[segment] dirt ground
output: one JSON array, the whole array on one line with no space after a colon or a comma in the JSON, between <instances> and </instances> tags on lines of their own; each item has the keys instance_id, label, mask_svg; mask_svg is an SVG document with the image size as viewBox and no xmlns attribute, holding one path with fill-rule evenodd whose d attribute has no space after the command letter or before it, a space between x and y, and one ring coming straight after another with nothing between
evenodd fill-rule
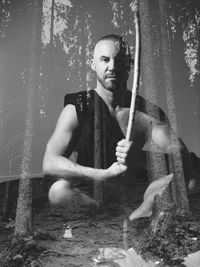
<instances>
[{"instance_id":1,"label":"dirt ground","mask_svg":"<svg viewBox=\"0 0 200 267\"><path fill-rule=\"evenodd\" d=\"M99 253L99 249L107 247L124 248L123 239L123 224L124 218L122 210L123 210L122 204L118 201L110 200L103 209L99 210L89 207L84 206L79 201L71 203L62 207L54 207L50 205L47 199L43 200L39 200L44 205L39 205L39 202L35 204L34 211L34 231L35 235L34 239L26 240L26 250L20 249L14 254L12 263L9 267L15 266L46 267L84 267L95 266L93 260ZM8 228L8 223L0 222L0 252L1 257L5 252L5 248L12 236L13 231L12 222ZM146 185L144 184L135 185L134 194L128 199L132 210L138 207L141 202ZM130 225L128 236L128 241L129 247L133 246L137 246L137 236L134 232L134 230ZM195 213L200 213L200 195L196 193L191 199L191 204L195 209ZM64 238L63 236L68 225L71 226L73 238ZM110 265L96 265L99 266L120 266L111 262ZM169 266L161 264L159 266ZM4 266L2 262L0 266Z\"/></svg>"}]
</instances>

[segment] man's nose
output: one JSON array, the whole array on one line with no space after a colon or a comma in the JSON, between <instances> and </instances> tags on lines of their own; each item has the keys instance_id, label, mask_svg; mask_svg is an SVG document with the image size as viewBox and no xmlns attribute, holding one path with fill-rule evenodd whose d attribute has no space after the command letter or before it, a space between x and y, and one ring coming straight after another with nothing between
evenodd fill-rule
<instances>
[{"instance_id":1,"label":"man's nose","mask_svg":"<svg viewBox=\"0 0 200 267\"><path fill-rule=\"evenodd\" d=\"M114 70L116 66L115 67L116 63L114 59L111 59L109 62L108 68L110 69L108 70Z\"/></svg>"}]
</instances>

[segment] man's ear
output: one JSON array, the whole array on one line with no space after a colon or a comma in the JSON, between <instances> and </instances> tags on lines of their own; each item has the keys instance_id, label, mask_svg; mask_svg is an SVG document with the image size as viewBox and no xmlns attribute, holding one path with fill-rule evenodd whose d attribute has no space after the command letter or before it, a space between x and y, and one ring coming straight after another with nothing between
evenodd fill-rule
<instances>
[{"instance_id":1,"label":"man's ear","mask_svg":"<svg viewBox=\"0 0 200 267\"><path fill-rule=\"evenodd\" d=\"M91 66L92 70L96 71L96 66L94 62L94 59L92 59Z\"/></svg>"}]
</instances>

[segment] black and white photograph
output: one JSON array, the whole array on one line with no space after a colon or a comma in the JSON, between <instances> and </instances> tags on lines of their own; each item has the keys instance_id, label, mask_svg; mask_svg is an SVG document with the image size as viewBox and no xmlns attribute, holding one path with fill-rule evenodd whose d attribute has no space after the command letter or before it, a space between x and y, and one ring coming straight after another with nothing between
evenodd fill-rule
<instances>
[{"instance_id":1,"label":"black and white photograph","mask_svg":"<svg viewBox=\"0 0 200 267\"><path fill-rule=\"evenodd\" d=\"M0 0L0 267L180 267L200 267L200 0Z\"/></svg>"}]
</instances>

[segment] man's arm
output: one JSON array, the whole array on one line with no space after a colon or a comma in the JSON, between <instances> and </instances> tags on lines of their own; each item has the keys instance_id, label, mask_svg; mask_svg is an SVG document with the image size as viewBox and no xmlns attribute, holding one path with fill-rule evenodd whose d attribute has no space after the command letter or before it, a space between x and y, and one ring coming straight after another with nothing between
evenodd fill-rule
<instances>
[{"instance_id":1,"label":"man's arm","mask_svg":"<svg viewBox=\"0 0 200 267\"><path fill-rule=\"evenodd\" d=\"M54 132L47 144L45 153L43 161L43 170L44 176L48 176L66 179L79 177L80 178L87 178L97 180L102 180L108 178L114 177L119 175L126 171L127 167L125 165L117 163L113 163L108 169L98 169L82 166L72 161L63 155L70 156L71 152L70 143L76 130L78 126L78 120L76 112L75 106L70 104L65 107L62 112L59 118ZM123 157L127 155L122 155Z\"/></svg>"}]
</instances>

